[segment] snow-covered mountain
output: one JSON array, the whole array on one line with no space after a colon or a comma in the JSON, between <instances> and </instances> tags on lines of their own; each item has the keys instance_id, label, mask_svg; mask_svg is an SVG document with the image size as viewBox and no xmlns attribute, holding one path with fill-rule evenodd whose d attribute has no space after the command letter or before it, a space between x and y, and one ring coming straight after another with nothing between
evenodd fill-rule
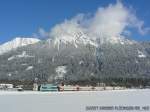
<instances>
[{"instance_id":1,"label":"snow-covered mountain","mask_svg":"<svg viewBox=\"0 0 150 112\"><path fill-rule=\"evenodd\" d=\"M150 65L150 42L142 43L131 40L121 37L112 37L112 40L108 37L109 39L102 37L95 39L86 33L83 33L79 31L79 33L75 32L67 33L62 33L58 32L57 35L53 35L50 39L45 40L41 40L32 38L17 38L0 46L0 79L19 80L34 80L36 76L41 80L48 80L52 81L55 79L63 78L63 77L67 78L67 81L88 80L92 77L97 79L101 77L149 77L150 69L149 71Z\"/></svg>"},{"instance_id":2,"label":"snow-covered mountain","mask_svg":"<svg viewBox=\"0 0 150 112\"><path fill-rule=\"evenodd\" d=\"M19 47L26 46L27 45L34 44L40 41L39 39L33 38L26 38L18 37L14 39L1 45L0 46L0 55L2 55L2 54L15 49Z\"/></svg>"}]
</instances>

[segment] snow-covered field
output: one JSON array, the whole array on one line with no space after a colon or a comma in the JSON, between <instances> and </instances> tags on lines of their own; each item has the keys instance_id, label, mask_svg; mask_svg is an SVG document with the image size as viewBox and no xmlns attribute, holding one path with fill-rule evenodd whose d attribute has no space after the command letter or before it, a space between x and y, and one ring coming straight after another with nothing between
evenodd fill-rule
<instances>
[{"instance_id":1,"label":"snow-covered field","mask_svg":"<svg viewBox=\"0 0 150 112\"><path fill-rule=\"evenodd\" d=\"M149 112L150 110L149 108L150 104L150 90L147 89L143 90L123 90L103 91L94 91L88 92L90 91L83 92L79 91L73 92L11 92L1 91L0 94L0 112L127 112L127 110L130 112L134 111L135 112L142 111Z\"/></svg>"}]
</instances>

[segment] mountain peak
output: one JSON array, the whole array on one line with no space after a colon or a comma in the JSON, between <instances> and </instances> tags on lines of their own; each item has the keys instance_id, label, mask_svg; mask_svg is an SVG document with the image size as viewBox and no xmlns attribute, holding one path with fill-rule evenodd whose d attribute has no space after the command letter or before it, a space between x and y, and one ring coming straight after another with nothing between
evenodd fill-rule
<instances>
[{"instance_id":1,"label":"mountain peak","mask_svg":"<svg viewBox=\"0 0 150 112\"><path fill-rule=\"evenodd\" d=\"M132 44L136 43L136 41L128 39L122 36L110 37L99 36L93 37L95 36L85 33L84 33L80 31L72 33L64 33L60 32L56 34L58 35L53 36L53 38L52 39L48 39L50 42L50 40L54 42L54 45L58 47L58 50L61 43L66 44L70 44L76 47L77 49L78 45L88 45L88 44L93 46L96 47L100 44L107 44L105 43L112 44L120 44L125 45Z\"/></svg>"},{"instance_id":2,"label":"mountain peak","mask_svg":"<svg viewBox=\"0 0 150 112\"><path fill-rule=\"evenodd\" d=\"M0 55L7 52L17 48L20 47L32 44L39 42L40 40L36 38L27 38L21 37L17 37L12 40L5 43L1 45L0 46Z\"/></svg>"}]
</instances>

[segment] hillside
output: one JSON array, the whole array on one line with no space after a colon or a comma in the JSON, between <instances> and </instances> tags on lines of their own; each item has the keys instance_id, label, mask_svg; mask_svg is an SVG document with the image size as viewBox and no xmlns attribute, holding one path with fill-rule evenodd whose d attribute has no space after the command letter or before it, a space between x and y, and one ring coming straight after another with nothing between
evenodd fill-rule
<instances>
[{"instance_id":1,"label":"hillside","mask_svg":"<svg viewBox=\"0 0 150 112\"><path fill-rule=\"evenodd\" d=\"M67 82L72 81L81 81L79 80L90 82L93 80L99 81L104 78L145 78L150 79L150 43L146 42L137 42L129 40L123 40L116 43L109 42L101 43L100 40L95 41L86 39L81 41L81 39L77 38L79 39L77 43L73 43L73 41L66 42L62 41L59 41L59 45L55 39L49 39L44 41L40 41L36 43L24 46L21 46L0 55L0 80L13 80L26 81L24 80L33 81L36 77L40 81L52 81L56 82L62 80Z\"/></svg>"}]
</instances>

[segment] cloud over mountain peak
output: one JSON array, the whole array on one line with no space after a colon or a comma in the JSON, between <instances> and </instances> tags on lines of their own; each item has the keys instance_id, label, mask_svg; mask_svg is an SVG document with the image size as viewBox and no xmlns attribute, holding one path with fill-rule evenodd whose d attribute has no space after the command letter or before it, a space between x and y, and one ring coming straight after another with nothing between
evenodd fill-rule
<instances>
[{"instance_id":1,"label":"cloud over mountain peak","mask_svg":"<svg viewBox=\"0 0 150 112\"><path fill-rule=\"evenodd\" d=\"M88 37L93 39L100 38L103 40L107 40L107 41L111 40L116 40L127 35L131 34L129 28L134 28L138 30L140 34L145 34L150 32L150 28L146 28L144 27L144 23L143 21L138 19L138 18L132 9L124 6L122 2L118 1L117 0L116 4L110 4L106 7L101 7L93 14L79 14L71 19L70 20L66 20L62 23L58 24L53 28L52 28L50 33L50 37L59 38L64 37L64 36L69 40L70 37L73 41L74 39L75 38L71 35L77 34L75 33L81 32L87 35L88 35Z\"/></svg>"}]
</instances>

